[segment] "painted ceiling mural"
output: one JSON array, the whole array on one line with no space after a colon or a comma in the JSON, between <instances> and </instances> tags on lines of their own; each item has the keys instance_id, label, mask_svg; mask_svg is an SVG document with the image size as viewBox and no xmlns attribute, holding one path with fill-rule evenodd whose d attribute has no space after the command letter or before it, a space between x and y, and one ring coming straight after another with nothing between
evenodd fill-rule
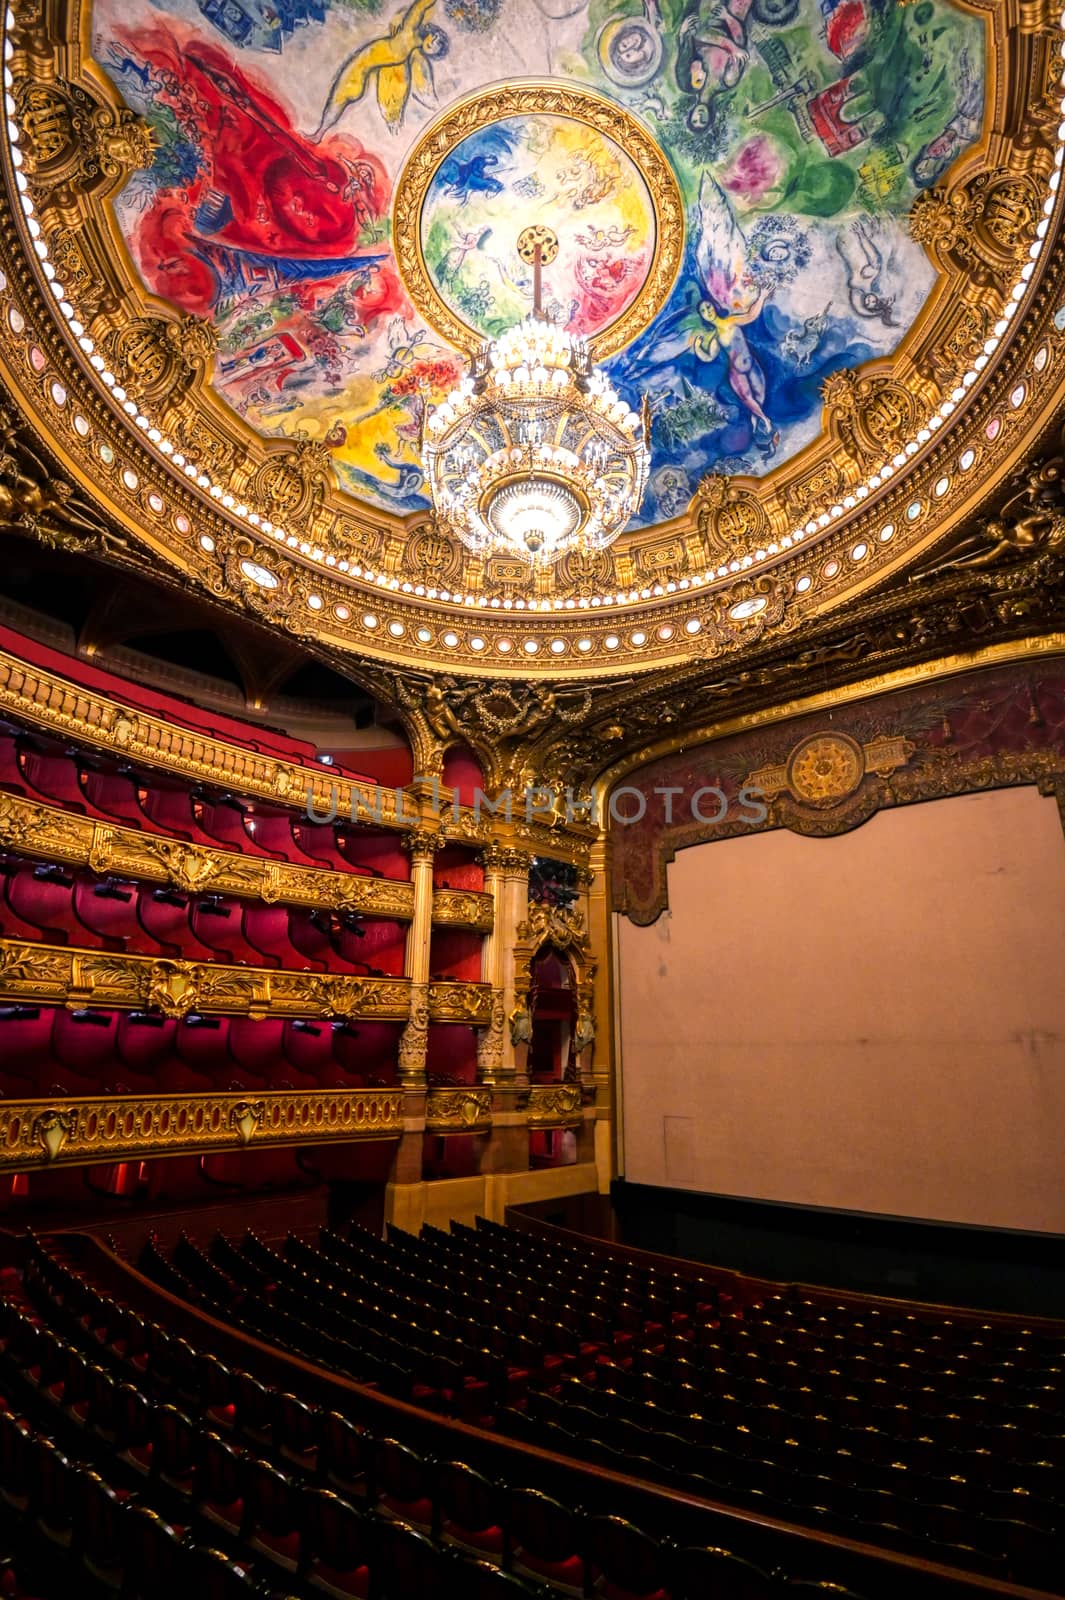
<instances>
[{"instance_id":1,"label":"painted ceiling mural","mask_svg":"<svg viewBox=\"0 0 1065 1600\"><path fill-rule=\"evenodd\" d=\"M411 299L391 247L392 200L412 152L446 107L523 79L556 79L609 98L648 129L674 170L688 217L680 272L650 318L604 365L630 402L647 393L654 416L653 465L641 523L680 514L706 471L766 474L819 432L822 384L831 373L892 353L922 309L934 272L905 225L913 200L980 136L986 76L982 22L938 0L515 0L95 0L94 54L127 103L151 122L158 146L152 167L135 175L117 201L118 218L147 289L217 326L216 391L265 436L319 439L329 445L342 489L400 515L428 505L418 456L424 406L456 381L463 359L433 319L436 300L476 334L498 333L531 307L532 283L514 248L522 226L549 220L563 244L544 281L548 313L573 331L596 335L620 320L642 288L656 250L656 194L623 142L543 106L501 115L442 151L422 204L420 246L434 296Z\"/></svg>"}]
</instances>

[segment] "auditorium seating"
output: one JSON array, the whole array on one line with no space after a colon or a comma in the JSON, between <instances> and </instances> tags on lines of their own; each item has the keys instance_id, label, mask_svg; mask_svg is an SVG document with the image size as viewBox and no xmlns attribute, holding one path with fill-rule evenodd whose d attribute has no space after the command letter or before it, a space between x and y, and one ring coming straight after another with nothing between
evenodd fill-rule
<instances>
[{"instance_id":1,"label":"auditorium seating","mask_svg":"<svg viewBox=\"0 0 1065 1600\"><path fill-rule=\"evenodd\" d=\"M740 1304L713 1284L586 1258L585 1254L486 1224L381 1241L360 1233L352 1242L324 1232L316 1247L291 1236L280 1253L254 1239L215 1241L211 1251L233 1283L225 1314L251 1333L441 1413L511 1433L526 1443L670 1485L683 1492L1020 1582L1065 1570L1065 1331L1018 1333L1012 1325L820 1300L786 1292Z\"/></svg>"},{"instance_id":2,"label":"auditorium seating","mask_svg":"<svg viewBox=\"0 0 1065 1600\"><path fill-rule=\"evenodd\" d=\"M0 1497L17 1566L50 1594L75 1584L93 1594L133 1597L188 1595L190 1584L212 1596L350 1596L373 1600L411 1600L417 1597L603 1596L605 1600L801 1600L802 1586L777 1568L763 1569L728 1549L661 1538L602 1508L565 1503L536 1484L481 1471L459 1452L432 1455L403 1440L403 1415L394 1434L311 1404L227 1364L96 1286L58 1244L28 1240L21 1274L10 1266L0 1276ZM194 1293L188 1266L205 1294L231 1292L227 1273L183 1240L172 1263L159 1254L158 1269L178 1293ZM844 1586L819 1581L805 1584L807 1594L853 1596Z\"/></svg>"}]
</instances>

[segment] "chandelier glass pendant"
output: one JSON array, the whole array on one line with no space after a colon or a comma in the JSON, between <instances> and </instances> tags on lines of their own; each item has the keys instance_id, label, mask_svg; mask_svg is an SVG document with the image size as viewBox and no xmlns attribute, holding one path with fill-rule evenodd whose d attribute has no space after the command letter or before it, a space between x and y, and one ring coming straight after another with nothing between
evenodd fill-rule
<instances>
[{"instance_id":1,"label":"chandelier glass pendant","mask_svg":"<svg viewBox=\"0 0 1065 1600\"><path fill-rule=\"evenodd\" d=\"M423 464L435 511L440 522L474 553L508 555L537 566L549 566L570 550L593 552L609 546L639 507L649 468L649 418L645 402L639 412L633 411L592 363L588 343L549 322L541 312L541 269L557 256L557 237L540 225L524 231L518 241L519 256L533 267L534 310L519 324L475 351L463 381L427 416L422 445Z\"/></svg>"}]
</instances>

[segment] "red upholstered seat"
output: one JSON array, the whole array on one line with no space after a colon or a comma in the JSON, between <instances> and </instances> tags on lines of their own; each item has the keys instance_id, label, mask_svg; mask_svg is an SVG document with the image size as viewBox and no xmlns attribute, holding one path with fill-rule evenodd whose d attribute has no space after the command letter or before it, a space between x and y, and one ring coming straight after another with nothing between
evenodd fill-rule
<instances>
[{"instance_id":1,"label":"red upholstered seat","mask_svg":"<svg viewBox=\"0 0 1065 1600\"><path fill-rule=\"evenodd\" d=\"M153 779L146 787L141 802L142 810L156 830L184 841L211 846L216 843L200 826L194 813L192 795L187 786L168 784L166 780Z\"/></svg>"},{"instance_id":2,"label":"red upholstered seat","mask_svg":"<svg viewBox=\"0 0 1065 1600\"><path fill-rule=\"evenodd\" d=\"M73 877L57 869L27 864L5 878L5 896L12 910L23 922L36 928L50 943L100 946L101 940L81 928L76 919L73 907Z\"/></svg>"},{"instance_id":3,"label":"red upholstered seat","mask_svg":"<svg viewBox=\"0 0 1065 1600\"><path fill-rule=\"evenodd\" d=\"M315 970L350 971L350 964L343 959L336 947L338 922L335 914L327 910L312 911L306 908L292 908L288 914L288 937L297 952L313 965L317 963Z\"/></svg>"},{"instance_id":4,"label":"red upholstered seat","mask_svg":"<svg viewBox=\"0 0 1065 1600\"><path fill-rule=\"evenodd\" d=\"M246 807L244 822L245 830L254 837L256 844L266 853L277 858L299 864L320 864L301 849L293 833L293 822L297 820L292 813L266 809L256 803L253 811Z\"/></svg>"},{"instance_id":5,"label":"red upholstered seat","mask_svg":"<svg viewBox=\"0 0 1065 1600\"><path fill-rule=\"evenodd\" d=\"M362 1512L328 1489L310 1488L303 1491L301 1502L302 1537L301 1548L306 1582L316 1591L344 1600L349 1596L362 1600L369 1592L374 1526Z\"/></svg>"},{"instance_id":6,"label":"red upholstered seat","mask_svg":"<svg viewBox=\"0 0 1065 1600\"><path fill-rule=\"evenodd\" d=\"M215 1089L221 1089L233 1063L228 1047L230 1022L228 1018L192 1014L179 1020L175 1037L177 1055L181 1061L193 1071L207 1079Z\"/></svg>"},{"instance_id":7,"label":"red upholstered seat","mask_svg":"<svg viewBox=\"0 0 1065 1600\"><path fill-rule=\"evenodd\" d=\"M97 1082L97 1091L113 1077L118 1062L117 1047L118 1014L109 1011L84 1009L72 1011L57 1007L55 1014L52 1035L53 1052L60 1065Z\"/></svg>"},{"instance_id":8,"label":"red upholstered seat","mask_svg":"<svg viewBox=\"0 0 1065 1600\"><path fill-rule=\"evenodd\" d=\"M73 897L74 911L79 923L93 941L103 942L110 949L156 956L167 954L167 947L150 935L139 917L140 886L134 883L117 881L109 879L99 880L83 875L74 884Z\"/></svg>"},{"instance_id":9,"label":"red upholstered seat","mask_svg":"<svg viewBox=\"0 0 1065 1600\"><path fill-rule=\"evenodd\" d=\"M349 1085L348 1077L333 1055L333 1025L328 1019L294 1020L284 1022L283 1047L286 1058L294 1070L319 1087L345 1087Z\"/></svg>"},{"instance_id":10,"label":"red upholstered seat","mask_svg":"<svg viewBox=\"0 0 1065 1600\"><path fill-rule=\"evenodd\" d=\"M101 770L82 764L79 774L80 787L86 803L96 811L109 817L121 824L143 827L144 815L139 798L139 785L133 775L125 771Z\"/></svg>"},{"instance_id":11,"label":"red upholstered seat","mask_svg":"<svg viewBox=\"0 0 1065 1600\"><path fill-rule=\"evenodd\" d=\"M6 729L0 729L0 789L19 794L25 794L27 790L26 782L19 763L17 737L15 733Z\"/></svg>"},{"instance_id":12,"label":"red upholstered seat","mask_svg":"<svg viewBox=\"0 0 1065 1600\"><path fill-rule=\"evenodd\" d=\"M298 1568L300 1553L300 1507L298 1491L290 1479L267 1461L251 1460L246 1463L244 1473L246 1504L244 1539L251 1550L264 1553L273 1562L293 1572Z\"/></svg>"},{"instance_id":13,"label":"red upholstered seat","mask_svg":"<svg viewBox=\"0 0 1065 1600\"><path fill-rule=\"evenodd\" d=\"M567 1594L580 1595L584 1594L584 1563L582 1555L581 1519L579 1515L536 1489L517 1488L510 1491L507 1524L513 1570L551 1585Z\"/></svg>"},{"instance_id":14,"label":"red upholstered seat","mask_svg":"<svg viewBox=\"0 0 1065 1600\"><path fill-rule=\"evenodd\" d=\"M303 819L292 823L291 829L294 841L302 855L316 864L326 866L334 870L344 870L348 864L338 848L334 829L331 823L313 823Z\"/></svg>"},{"instance_id":15,"label":"red upholstered seat","mask_svg":"<svg viewBox=\"0 0 1065 1600\"><path fill-rule=\"evenodd\" d=\"M254 965L262 965L260 955L245 941L243 933L243 907L237 899L209 895L193 901L190 906L190 923L195 937L215 953L215 957L224 961Z\"/></svg>"},{"instance_id":16,"label":"red upholstered seat","mask_svg":"<svg viewBox=\"0 0 1065 1600\"><path fill-rule=\"evenodd\" d=\"M216 844L243 854L260 858L268 856L269 852L258 843L254 831L250 832L246 829L244 808L239 801L229 798L202 798L194 801L194 810L200 827Z\"/></svg>"},{"instance_id":17,"label":"red upholstered seat","mask_svg":"<svg viewBox=\"0 0 1065 1600\"><path fill-rule=\"evenodd\" d=\"M248 1087L255 1081L262 1085L280 1086L281 1081L291 1070L284 1055L283 1044L284 1021L278 1018L234 1018L229 1024L229 1051L234 1065L248 1077Z\"/></svg>"},{"instance_id":18,"label":"red upholstered seat","mask_svg":"<svg viewBox=\"0 0 1065 1600\"><path fill-rule=\"evenodd\" d=\"M117 1035L118 1057L124 1066L142 1077L153 1078L174 1055L174 1036L178 1030L178 1021L171 1016L156 1016L138 1011L123 1011L119 1018Z\"/></svg>"},{"instance_id":19,"label":"red upholstered seat","mask_svg":"<svg viewBox=\"0 0 1065 1600\"><path fill-rule=\"evenodd\" d=\"M138 901L138 916L148 935L157 942L167 955L202 961L216 959L214 951L195 936L190 919L191 902L189 897L169 889L153 889L145 885L141 889Z\"/></svg>"},{"instance_id":20,"label":"red upholstered seat","mask_svg":"<svg viewBox=\"0 0 1065 1600\"><path fill-rule=\"evenodd\" d=\"M10 902L8 894L8 883L11 878L29 870L27 863L11 857L0 865L0 936L11 938L37 940L41 938L42 930L38 925L27 920L16 911Z\"/></svg>"},{"instance_id":21,"label":"red upholstered seat","mask_svg":"<svg viewBox=\"0 0 1065 1600\"><path fill-rule=\"evenodd\" d=\"M5 1093L13 1097L32 1097L39 1078L44 1076L52 1060L51 1038L54 1010L49 1006L3 1005L0 1009L0 1072Z\"/></svg>"},{"instance_id":22,"label":"red upholstered seat","mask_svg":"<svg viewBox=\"0 0 1065 1600\"><path fill-rule=\"evenodd\" d=\"M74 757L50 747L38 747L23 739L20 743L20 764L27 791L63 808L80 814L102 816L83 795L79 784L77 763Z\"/></svg>"},{"instance_id":23,"label":"red upholstered seat","mask_svg":"<svg viewBox=\"0 0 1065 1600\"><path fill-rule=\"evenodd\" d=\"M324 960L312 958L294 945L290 937L290 915L285 907L249 903L244 906L243 923L244 940L257 952L260 964L296 970L326 971L328 966Z\"/></svg>"}]
</instances>

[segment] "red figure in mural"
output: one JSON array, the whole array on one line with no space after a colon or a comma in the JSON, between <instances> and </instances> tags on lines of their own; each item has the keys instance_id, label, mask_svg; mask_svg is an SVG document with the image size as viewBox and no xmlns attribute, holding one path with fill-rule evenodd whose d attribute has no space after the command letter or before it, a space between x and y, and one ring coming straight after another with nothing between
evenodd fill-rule
<instances>
[{"instance_id":1,"label":"red figure in mural","mask_svg":"<svg viewBox=\"0 0 1065 1600\"><path fill-rule=\"evenodd\" d=\"M358 255L360 231L384 212L388 198L383 165L355 139L338 135L316 145L293 128L288 112L259 81L232 62L224 50L161 26L125 42L145 61L158 87L154 101L161 115L176 117L186 138L202 152L204 167L185 189L163 191L138 224L137 251L152 289L189 311L206 313L219 297L217 259L219 247L300 261L321 258L325 278L329 261Z\"/></svg>"}]
</instances>

